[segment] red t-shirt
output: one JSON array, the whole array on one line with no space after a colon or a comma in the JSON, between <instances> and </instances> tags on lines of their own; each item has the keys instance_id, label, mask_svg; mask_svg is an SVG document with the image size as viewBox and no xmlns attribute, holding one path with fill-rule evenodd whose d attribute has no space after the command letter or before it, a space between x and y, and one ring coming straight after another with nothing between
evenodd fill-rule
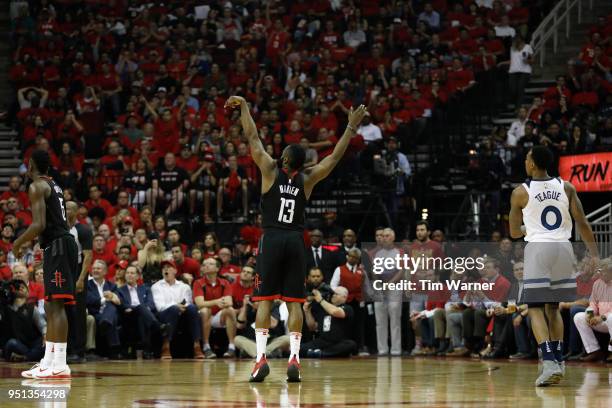
<instances>
[{"instance_id":1,"label":"red t-shirt","mask_svg":"<svg viewBox=\"0 0 612 408\"><path fill-rule=\"evenodd\" d=\"M28 296L27 303L36 303L40 300L44 299L44 289L43 285L40 284L33 281L29 281L28 284L29 293Z\"/></svg>"},{"instance_id":2,"label":"red t-shirt","mask_svg":"<svg viewBox=\"0 0 612 408\"><path fill-rule=\"evenodd\" d=\"M241 308L243 304L243 300L245 295L253 295L254 286L248 287L242 287L240 280L236 280L231 287L231 292L233 300L233 306L236 308Z\"/></svg>"},{"instance_id":3,"label":"red t-shirt","mask_svg":"<svg viewBox=\"0 0 612 408\"><path fill-rule=\"evenodd\" d=\"M200 264L195 259L188 257L184 257L183 264L176 262L177 272L177 277L181 276L185 273L191 274L195 279L199 279L201 275L200 274Z\"/></svg>"},{"instance_id":4,"label":"red t-shirt","mask_svg":"<svg viewBox=\"0 0 612 408\"><path fill-rule=\"evenodd\" d=\"M195 281L193 285L193 299L201 295L206 301L215 300L225 296L232 296L232 291L231 284L225 279L218 277L214 285L209 282L208 278L204 277ZM219 312L220 308L216 306L211 309L211 313L214 315Z\"/></svg>"}]
</instances>

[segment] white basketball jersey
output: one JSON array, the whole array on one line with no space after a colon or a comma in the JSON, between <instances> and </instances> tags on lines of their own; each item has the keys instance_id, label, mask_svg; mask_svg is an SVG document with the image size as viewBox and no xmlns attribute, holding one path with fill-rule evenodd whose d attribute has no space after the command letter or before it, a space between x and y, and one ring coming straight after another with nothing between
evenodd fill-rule
<instances>
[{"instance_id":1,"label":"white basketball jersey","mask_svg":"<svg viewBox=\"0 0 612 408\"><path fill-rule=\"evenodd\" d=\"M531 180L522 184L529 194L529 199L526 207L522 209L523 217L523 222L526 228L526 232L525 241L532 242L544 242L567 241L570 239L572 230L572 221L569 209L569 200L564 188L564 181L560 178L551 178L547 180Z\"/></svg>"}]
</instances>

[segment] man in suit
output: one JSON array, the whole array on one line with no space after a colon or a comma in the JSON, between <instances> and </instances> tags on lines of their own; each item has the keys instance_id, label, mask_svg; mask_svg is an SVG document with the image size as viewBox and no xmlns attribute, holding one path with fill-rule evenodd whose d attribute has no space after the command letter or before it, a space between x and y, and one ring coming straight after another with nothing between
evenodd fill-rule
<instances>
[{"instance_id":1,"label":"man in suit","mask_svg":"<svg viewBox=\"0 0 612 408\"><path fill-rule=\"evenodd\" d=\"M329 283L335 269L337 262L335 253L323 247L322 242L323 234L319 229L314 229L309 234L311 243L310 247L306 249L307 257L307 271L317 266L323 273L325 282Z\"/></svg>"},{"instance_id":2,"label":"man in suit","mask_svg":"<svg viewBox=\"0 0 612 408\"><path fill-rule=\"evenodd\" d=\"M98 333L101 333L101 337L105 337L108 346L110 350L109 354L111 358L115 359L120 357L118 351L120 343L118 329L118 307L121 303L116 291L116 286L105 278L107 271L107 266L105 262L101 260L97 260L93 263L92 270L92 277L87 284L87 298L86 302L89 314L94 316Z\"/></svg>"},{"instance_id":3,"label":"man in suit","mask_svg":"<svg viewBox=\"0 0 612 408\"><path fill-rule=\"evenodd\" d=\"M351 229L347 229L343 231L342 238L342 245L340 245L339 249L336 253L334 268L338 267L346 263L347 256L350 250L357 247L357 236L355 232Z\"/></svg>"},{"instance_id":4,"label":"man in suit","mask_svg":"<svg viewBox=\"0 0 612 408\"><path fill-rule=\"evenodd\" d=\"M151 331L161 331L163 337L167 336L167 324L161 324L155 316L155 306L150 288L144 285L138 285L138 280L141 276L137 266L132 265L127 267L125 274L126 284L116 290L120 299L124 321L131 323L124 326L127 328L137 326L140 340L144 349L144 359L153 359L153 354L151 346Z\"/></svg>"}]
</instances>

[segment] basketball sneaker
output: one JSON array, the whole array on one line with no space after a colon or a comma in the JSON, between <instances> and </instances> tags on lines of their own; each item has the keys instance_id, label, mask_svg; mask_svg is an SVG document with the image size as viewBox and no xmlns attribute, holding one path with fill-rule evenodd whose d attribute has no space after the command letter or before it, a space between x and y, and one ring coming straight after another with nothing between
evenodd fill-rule
<instances>
[{"instance_id":1,"label":"basketball sneaker","mask_svg":"<svg viewBox=\"0 0 612 408\"><path fill-rule=\"evenodd\" d=\"M557 384L559 383L562 377L562 373L559 365L556 361L548 360L544 360L542 366L542 371L540 375L536 380L535 385L539 387Z\"/></svg>"},{"instance_id":2,"label":"basketball sneaker","mask_svg":"<svg viewBox=\"0 0 612 408\"><path fill-rule=\"evenodd\" d=\"M301 369L299 362L298 362L296 357L295 356L289 361L287 369L287 382L301 382L300 367Z\"/></svg>"},{"instance_id":3,"label":"basketball sneaker","mask_svg":"<svg viewBox=\"0 0 612 408\"><path fill-rule=\"evenodd\" d=\"M36 379L43 380L50 379L48 380L67 379L71 379L71 371L67 364L63 369L57 369L54 367L50 367L45 370L39 370L39 372L34 374L33 378Z\"/></svg>"},{"instance_id":4,"label":"basketball sneaker","mask_svg":"<svg viewBox=\"0 0 612 408\"><path fill-rule=\"evenodd\" d=\"M28 370L24 371L21 372L21 376L24 378L33 379L35 374L37 374L40 370L40 363L37 363Z\"/></svg>"},{"instance_id":5,"label":"basketball sneaker","mask_svg":"<svg viewBox=\"0 0 612 408\"><path fill-rule=\"evenodd\" d=\"M255 365L250 377L249 382L263 382L266 376L268 376L270 371L265 355L263 355L259 361Z\"/></svg>"}]
</instances>

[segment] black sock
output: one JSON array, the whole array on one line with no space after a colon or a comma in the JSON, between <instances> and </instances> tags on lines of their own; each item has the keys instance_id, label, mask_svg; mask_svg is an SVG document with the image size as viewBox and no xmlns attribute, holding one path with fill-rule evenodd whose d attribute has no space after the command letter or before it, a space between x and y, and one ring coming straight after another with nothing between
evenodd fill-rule
<instances>
[{"instance_id":1,"label":"black sock","mask_svg":"<svg viewBox=\"0 0 612 408\"><path fill-rule=\"evenodd\" d=\"M546 341L544 342L539 344L539 347L542 353L542 356L543 360L555 361L555 355L553 351L553 348L550 341Z\"/></svg>"},{"instance_id":2,"label":"black sock","mask_svg":"<svg viewBox=\"0 0 612 408\"><path fill-rule=\"evenodd\" d=\"M550 341L550 345L552 349L554 356L554 357L557 362L561 362L564 361L563 356L563 342L561 341Z\"/></svg>"}]
</instances>

